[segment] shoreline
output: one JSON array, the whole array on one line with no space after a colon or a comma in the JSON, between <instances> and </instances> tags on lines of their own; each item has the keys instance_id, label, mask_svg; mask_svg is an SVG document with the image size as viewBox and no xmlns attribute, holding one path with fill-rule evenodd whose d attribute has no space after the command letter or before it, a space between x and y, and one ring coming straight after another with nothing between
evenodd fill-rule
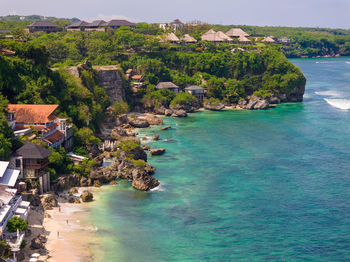
<instances>
[{"instance_id":1,"label":"shoreline","mask_svg":"<svg viewBox=\"0 0 350 262\"><path fill-rule=\"evenodd\" d=\"M32 233L30 237L26 238L27 246L24 251L26 258L24 261L29 261L30 255L36 253L41 253L39 260L50 262L95 262L91 246L102 243L98 239L98 230L91 221L91 208L99 201L98 194L107 187L105 186L99 188L93 187L80 187L79 192L75 195L80 195L83 190L87 189L94 194L94 200L89 203L76 204L67 202L66 196L68 196L67 191L61 193L58 199L58 206L50 210L31 210L28 221ZM38 250L34 250L30 248L31 240L39 234L45 235L47 240L44 246L45 252Z\"/></svg>"}]
</instances>

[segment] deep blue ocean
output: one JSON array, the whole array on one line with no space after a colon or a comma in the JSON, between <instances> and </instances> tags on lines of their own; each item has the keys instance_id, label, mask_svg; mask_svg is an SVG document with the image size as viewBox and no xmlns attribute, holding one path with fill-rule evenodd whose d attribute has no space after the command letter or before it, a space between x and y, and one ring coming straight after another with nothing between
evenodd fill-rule
<instances>
[{"instance_id":1,"label":"deep blue ocean","mask_svg":"<svg viewBox=\"0 0 350 262\"><path fill-rule=\"evenodd\" d=\"M158 127L142 130L141 136L160 133L162 141L148 143L153 147L164 147L167 151L163 156L149 157L149 163L156 167L155 177L160 180L161 186L153 192L139 192L132 189L130 182L122 181L116 186L109 187L100 194L98 203L93 207L91 218L103 240L96 254L96 261L298 261L350 261L350 110L350 62L350 58L330 58L326 59L300 59L292 60L304 73L308 80L303 103L289 103L264 111L254 111L198 112L186 118L165 118L165 124L171 125L172 129L160 132ZM169 143L162 140L170 138L175 140Z\"/></svg>"}]
</instances>

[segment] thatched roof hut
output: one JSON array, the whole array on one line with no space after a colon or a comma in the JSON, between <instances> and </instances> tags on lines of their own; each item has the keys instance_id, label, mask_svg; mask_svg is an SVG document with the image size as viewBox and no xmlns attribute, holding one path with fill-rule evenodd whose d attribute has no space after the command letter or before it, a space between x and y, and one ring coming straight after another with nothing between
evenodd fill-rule
<instances>
[{"instance_id":1,"label":"thatched roof hut","mask_svg":"<svg viewBox=\"0 0 350 262\"><path fill-rule=\"evenodd\" d=\"M244 36L240 36L238 39L239 42L242 43L251 43L251 40Z\"/></svg>"},{"instance_id":2,"label":"thatched roof hut","mask_svg":"<svg viewBox=\"0 0 350 262\"><path fill-rule=\"evenodd\" d=\"M216 32L212 29L210 30L201 36L201 38L203 41L216 42L220 42L231 41L233 40L222 32L220 31Z\"/></svg>"},{"instance_id":3,"label":"thatched roof hut","mask_svg":"<svg viewBox=\"0 0 350 262\"><path fill-rule=\"evenodd\" d=\"M197 41L197 40L188 34L185 34L183 38L181 40L187 43L196 43Z\"/></svg>"},{"instance_id":4,"label":"thatched roof hut","mask_svg":"<svg viewBox=\"0 0 350 262\"><path fill-rule=\"evenodd\" d=\"M270 36L266 36L268 37L263 37L265 38L261 41L264 42L275 43L276 41L275 42L274 37Z\"/></svg>"},{"instance_id":5,"label":"thatched roof hut","mask_svg":"<svg viewBox=\"0 0 350 262\"><path fill-rule=\"evenodd\" d=\"M233 39L232 38L228 36L224 33L221 31L219 31L215 34L217 34L217 36L221 38L225 41L233 41Z\"/></svg>"},{"instance_id":6,"label":"thatched roof hut","mask_svg":"<svg viewBox=\"0 0 350 262\"><path fill-rule=\"evenodd\" d=\"M229 30L226 34L226 35L230 37L234 37L239 38L237 37L243 36L247 37L250 35L246 33L246 32L239 28L233 28Z\"/></svg>"},{"instance_id":7,"label":"thatched roof hut","mask_svg":"<svg viewBox=\"0 0 350 262\"><path fill-rule=\"evenodd\" d=\"M166 40L172 42L180 42L180 40L174 33L170 33L166 36Z\"/></svg>"}]
</instances>

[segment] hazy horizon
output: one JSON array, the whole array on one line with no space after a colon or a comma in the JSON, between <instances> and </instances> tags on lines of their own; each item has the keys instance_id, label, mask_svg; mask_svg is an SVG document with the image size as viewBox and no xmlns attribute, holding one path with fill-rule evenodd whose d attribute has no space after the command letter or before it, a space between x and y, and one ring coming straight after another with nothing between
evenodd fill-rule
<instances>
[{"instance_id":1,"label":"hazy horizon","mask_svg":"<svg viewBox=\"0 0 350 262\"><path fill-rule=\"evenodd\" d=\"M350 1L344 0L270 0L266 1L256 0L219 0L215 1L215 5L208 1L193 0L189 2L186 0L179 0L175 2L169 1L150 0L148 1L135 0L132 5L127 2L108 0L102 2L90 0L78 0L74 1L62 0L58 2L51 2L48 6L47 1L41 0L34 0L29 2L21 0L5 0L0 11L1 16L13 14L20 15L30 15L34 14L46 16L51 16L63 18L71 18L76 17L82 20L92 21L98 19L108 20L115 19L126 19L135 22L147 22L151 23L170 22L177 18L184 22L198 20L212 24L228 24L266 26L313 27L342 28L350 29L350 17L348 14L350 10Z\"/></svg>"}]
</instances>

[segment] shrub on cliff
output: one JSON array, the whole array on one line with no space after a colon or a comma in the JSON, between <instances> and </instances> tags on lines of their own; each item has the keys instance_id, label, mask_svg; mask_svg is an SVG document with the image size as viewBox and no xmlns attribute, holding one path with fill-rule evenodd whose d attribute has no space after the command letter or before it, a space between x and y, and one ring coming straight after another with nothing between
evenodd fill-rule
<instances>
[{"instance_id":1,"label":"shrub on cliff","mask_svg":"<svg viewBox=\"0 0 350 262\"><path fill-rule=\"evenodd\" d=\"M128 113L130 111L130 107L129 106L126 102L122 101L118 102L115 102L112 106L114 115L118 115Z\"/></svg>"},{"instance_id":2,"label":"shrub on cliff","mask_svg":"<svg viewBox=\"0 0 350 262\"><path fill-rule=\"evenodd\" d=\"M187 93L180 93L176 94L176 97L170 102L171 106L176 107L176 105L193 105L197 102L196 98L192 95L186 92Z\"/></svg>"},{"instance_id":3,"label":"shrub on cliff","mask_svg":"<svg viewBox=\"0 0 350 262\"><path fill-rule=\"evenodd\" d=\"M162 89L160 90L154 91L145 95L142 100L143 103L146 108L158 108L162 106L168 107L170 103L175 97L175 93L167 89Z\"/></svg>"},{"instance_id":4,"label":"shrub on cliff","mask_svg":"<svg viewBox=\"0 0 350 262\"><path fill-rule=\"evenodd\" d=\"M21 231L25 231L26 230L28 225L27 221L26 221L19 217L15 216L9 220L7 225L9 233L10 232L16 232L17 230Z\"/></svg>"}]
</instances>

